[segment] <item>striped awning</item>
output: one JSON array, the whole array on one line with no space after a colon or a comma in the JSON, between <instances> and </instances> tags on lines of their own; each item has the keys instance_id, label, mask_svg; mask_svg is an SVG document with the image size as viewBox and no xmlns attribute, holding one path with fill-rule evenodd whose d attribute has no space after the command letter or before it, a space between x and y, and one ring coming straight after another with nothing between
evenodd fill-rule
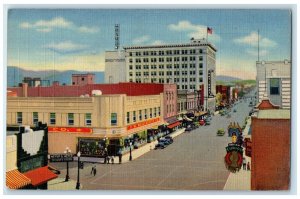
<instances>
[{"instance_id":1,"label":"striped awning","mask_svg":"<svg viewBox=\"0 0 300 199\"><path fill-rule=\"evenodd\" d=\"M10 189L18 189L30 184L31 184L31 180L27 177L21 173L16 169L17 170L14 170L6 172L6 186Z\"/></svg>"}]
</instances>

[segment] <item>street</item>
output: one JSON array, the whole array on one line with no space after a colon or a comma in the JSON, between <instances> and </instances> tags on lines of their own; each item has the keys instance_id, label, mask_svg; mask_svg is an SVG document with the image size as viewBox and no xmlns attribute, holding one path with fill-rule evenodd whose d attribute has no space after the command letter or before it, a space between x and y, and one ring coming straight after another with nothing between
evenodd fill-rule
<instances>
[{"instance_id":1,"label":"street","mask_svg":"<svg viewBox=\"0 0 300 199\"><path fill-rule=\"evenodd\" d=\"M245 119L252 107L249 107L249 101L242 100L233 107L231 113L231 118L219 115L213 116L210 126L201 126L189 133L185 133L175 138L173 143L164 149L152 150L134 161L122 164L96 164L97 172L96 176L91 175L92 163L85 163L84 168L80 170L80 181L82 189L89 190L222 190L230 173L224 165L225 148L231 140L227 135L227 128L230 122L238 122L242 128ZM70 177L73 181L77 179L77 161L70 163ZM64 178L66 173L66 163L49 163L61 171L60 178ZM216 133L218 128L223 128L226 132L224 136L217 136ZM232 111L236 108L236 112Z\"/></svg>"}]
</instances>

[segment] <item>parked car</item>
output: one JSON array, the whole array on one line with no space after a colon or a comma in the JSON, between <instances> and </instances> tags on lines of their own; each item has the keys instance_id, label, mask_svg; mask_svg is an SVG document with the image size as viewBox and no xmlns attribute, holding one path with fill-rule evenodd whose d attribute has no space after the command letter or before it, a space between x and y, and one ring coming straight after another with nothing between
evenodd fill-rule
<instances>
[{"instance_id":1,"label":"parked car","mask_svg":"<svg viewBox=\"0 0 300 199\"><path fill-rule=\"evenodd\" d=\"M171 136L168 136L164 137L164 138L172 143L173 143L174 140L173 139Z\"/></svg>"},{"instance_id":2,"label":"parked car","mask_svg":"<svg viewBox=\"0 0 300 199\"><path fill-rule=\"evenodd\" d=\"M224 136L225 132L224 129L218 129L217 134L219 136Z\"/></svg>"},{"instance_id":3,"label":"parked car","mask_svg":"<svg viewBox=\"0 0 300 199\"><path fill-rule=\"evenodd\" d=\"M205 120L205 125L210 125L210 120Z\"/></svg>"},{"instance_id":4,"label":"parked car","mask_svg":"<svg viewBox=\"0 0 300 199\"><path fill-rule=\"evenodd\" d=\"M166 147L163 143L159 142L160 143L156 144L154 149L156 150L157 149L164 149Z\"/></svg>"},{"instance_id":5,"label":"parked car","mask_svg":"<svg viewBox=\"0 0 300 199\"><path fill-rule=\"evenodd\" d=\"M203 126L205 125L205 121L204 120L200 120L199 123L202 127Z\"/></svg>"},{"instance_id":6,"label":"parked car","mask_svg":"<svg viewBox=\"0 0 300 199\"><path fill-rule=\"evenodd\" d=\"M235 110L234 108L233 112L237 112L236 108Z\"/></svg>"},{"instance_id":7,"label":"parked car","mask_svg":"<svg viewBox=\"0 0 300 199\"><path fill-rule=\"evenodd\" d=\"M163 143L164 145L168 145L172 143L168 140L163 138L162 137L159 141L159 143Z\"/></svg>"}]
</instances>

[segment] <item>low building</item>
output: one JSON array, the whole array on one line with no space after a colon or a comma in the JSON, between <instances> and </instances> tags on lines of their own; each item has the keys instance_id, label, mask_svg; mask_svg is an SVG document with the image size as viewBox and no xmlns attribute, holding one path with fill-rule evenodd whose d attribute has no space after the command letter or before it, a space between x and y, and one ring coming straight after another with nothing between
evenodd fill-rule
<instances>
[{"instance_id":1,"label":"low building","mask_svg":"<svg viewBox=\"0 0 300 199\"><path fill-rule=\"evenodd\" d=\"M267 99L262 99L261 103L257 106L258 110L256 114L252 118L251 127L252 131L251 176L251 190L288 190L290 186L290 168L291 154L290 150L291 146L291 134L290 109L279 109L279 107L273 104Z\"/></svg>"},{"instance_id":2,"label":"low building","mask_svg":"<svg viewBox=\"0 0 300 199\"><path fill-rule=\"evenodd\" d=\"M104 82L109 84L122 82L126 82L126 71L125 52L123 51L106 51L105 54L105 67Z\"/></svg>"},{"instance_id":3,"label":"low building","mask_svg":"<svg viewBox=\"0 0 300 199\"><path fill-rule=\"evenodd\" d=\"M128 96L124 94L104 95L89 97L8 97L7 104L7 124L23 124L34 125L38 120L49 124L49 133L48 137L49 147L49 153L62 153L67 146L73 151L77 151L80 142L92 142L95 146L100 147L105 145L108 149L111 155L116 155L119 150L125 151L129 146L129 141L137 137L137 144L141 144L147 141L147 130L157 128L164 123L163 112L164 112L163 99L164 93L155 95L137 96ZM82 154L86 153L82 150Z\"/></svg>"},{"instance_id":4,"label":"low building","mask_svg":"<svg viewBox=\"0 0 300 199\"><path fill-rule=\"evenodd\" d=\"M88 74L72 74L72 85L79 85L79 86L83 85L94 84L95 82L95 74L91 73L86 73Z\"/></svg>"}]
</instances>

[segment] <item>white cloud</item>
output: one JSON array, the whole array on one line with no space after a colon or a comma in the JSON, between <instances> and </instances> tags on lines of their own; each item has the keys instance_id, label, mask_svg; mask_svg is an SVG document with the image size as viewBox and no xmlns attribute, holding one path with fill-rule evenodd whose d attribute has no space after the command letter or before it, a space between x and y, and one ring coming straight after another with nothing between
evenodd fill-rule
<instances>
[{"instance_id":1,"label":"white cloud","mask_svg":"<svg viewBox=\"0 0 300 199\"><path fill-rule=\"evenodd\" d=\"M133 42L133 44L143 44L149 41L150 40L150 36L149 35L145 35L134 39Z\"/></svg>"},{"instance_id":2,"label":"white cloud","mask_svg":"<svg viewBox=\"0 0 300 199\"><path fill-rule=\"evenodd\" d=\"M30 23L28 22L24 22L19 25L20 28L25 29L33 29L39 32L43 32L46 33L50 32L55 28L69 29L73 29L79 32L86 33L95 33L99 31L99 28L94 26L93 27L83 26L78 27L72 22L62 17L55 17L55 18L48 20L41 20L34 22Z\"/></svg>"},{"instance_id":3,"label":"white cloud","mask_svg":"<svg viewBox=\"0 0 300 199\"><path fill-rule=\"evenodd\" d=\"M164 44L164 42L160 40L156 40L152 42L151 45L160 45Z\"/></svg>"},{"instance_id":4,"label":"white cloud","mask_svg":"<svg viewBox=\"0 0 300 199\"><path fill-rule=\"evenodd\" d=\"M73 43L72 41L63 41L65 42L56 43L52 43L45 46L45 48L52 50L56 52L63 53L73 53L82 50L86 49L88 47L85 45Z\"/></svg>"},{"instance_id":5,"label":"white cloud","mask_svg":"<svg viewBox=\"0 0 300 199\"><path fill-rule=\"evenodd\" d=\"M79 32L86 33L95 33L99 32L99 28L94 26L95 27L80 26L78 29Z\"/></svg>"},{"instance_id":6,"label":"white cloud","mask_svg":"<svg viewBox=\"0 0 300 199\"><path fill-rule=\"evenodd\" d=\"M249 55L254 56L258 56L258 50L256 49L247 49L246 51ZM260 56L265 56L269 54L269 51L267 50L260 50L259 53Z\"/></svg>"},{"instance_id":7,"label":"white cloud","mask_svg":"<svg viewBox=\"0 0 300 199\"><path fill-rule=\"evenodd\" d=\"M207 26L195 24L190 23L192 22L186 21L180 21L176 24L172 24L168 25L168 28L173 31L182 32L186 32L188 37L198 39L202 39L207 37ZM209 34L208 37L209 42L210 40L215 42L220 41L221 37L217 34L213 32L213 34Z\"/></svg>"},{"instance_id":8,"label":"white cloud","mask_svg":"<svg viewBox=\"0 0 300 199\"><path fill-rule=\"evenodd\" d=\"M235 43L240 44L244 44L249 45L255 47L259 46L258 45L258 33L253 31L249 35L235 39L234 40ZM259 36L259 43L260 47L273 47L277 46L277 43L274 41L260 35Z\"/></svg>"}]
</instances>

